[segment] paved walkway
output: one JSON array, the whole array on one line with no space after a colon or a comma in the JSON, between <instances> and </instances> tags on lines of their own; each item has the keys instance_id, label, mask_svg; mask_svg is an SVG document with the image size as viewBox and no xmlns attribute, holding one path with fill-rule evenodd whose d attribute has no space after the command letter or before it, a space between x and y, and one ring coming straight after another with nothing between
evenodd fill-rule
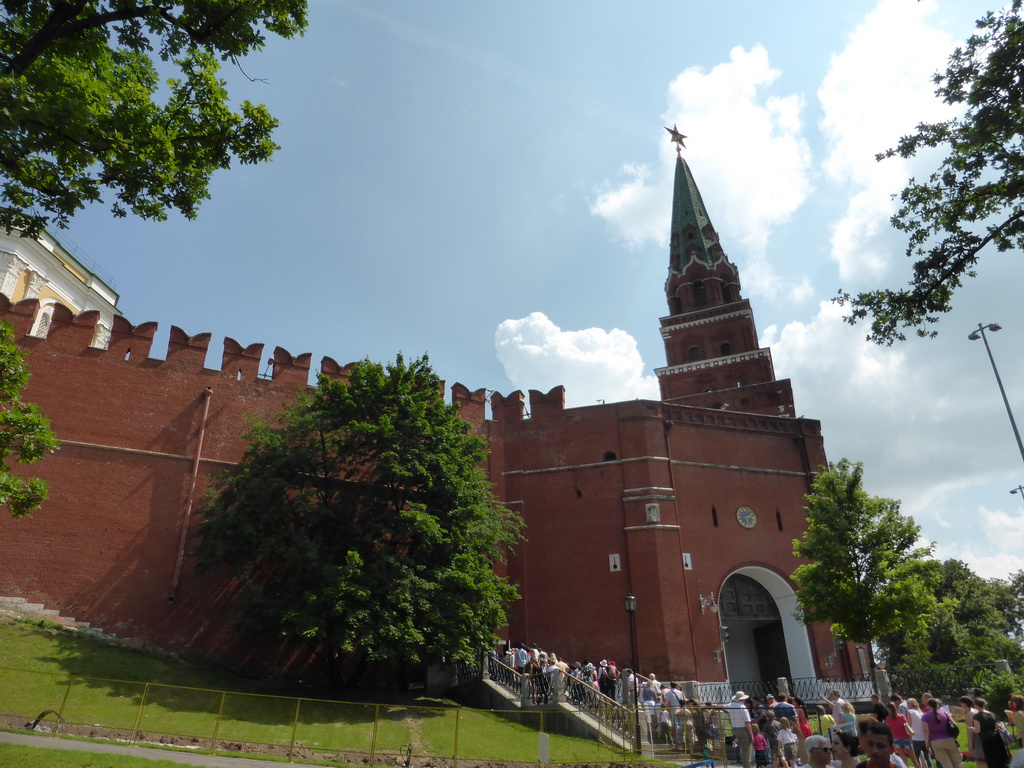
<instances>
[{"instance_id":1,"label":"paved walkway","mask_svg":"<svg viewBox=\"0 0 1024 768\"><path fill-rule=\"evenodd\" d=\"M38 747L106 754L123 755L152 760L164 760L194 766L205 766L209 768L266 768L273 763L262 760L240 757L226 757L214 755L201 754L108 743L98 743L30 734L0 732L0 743L34 747Z\"/></svg>"}]
</instances>

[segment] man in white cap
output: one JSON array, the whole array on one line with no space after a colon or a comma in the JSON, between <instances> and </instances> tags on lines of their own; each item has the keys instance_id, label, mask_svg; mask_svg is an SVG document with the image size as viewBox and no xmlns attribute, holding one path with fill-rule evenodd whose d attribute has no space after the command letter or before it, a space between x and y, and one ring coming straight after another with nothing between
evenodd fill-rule
<instances>
[{"instance_id":1,"label":"man in white cap","mask_svg":"<svg viewBox=\"0 0 1024 768\"><path fill-rule=\"evenodd\" d=\"M612 697L614 694L612 686L609 685L608 670L608 660L602 659L599 664L598 681L598 685L600 692L606 696Z\"/></svg>"},{"instance_id":2,"label":"man in white cap","mask_svg":"<svg viewBox=\"0 0 1024 768\"><path fill-rule=\"evenodd\" d=\"M743 768L753 768L753 756L752 739L753 735L752 724L749 711L745 702L750 698L742 691L737 691L726 706L726 710L729 717L735 742L738 747Z\"/></svg>"}]
</instances>

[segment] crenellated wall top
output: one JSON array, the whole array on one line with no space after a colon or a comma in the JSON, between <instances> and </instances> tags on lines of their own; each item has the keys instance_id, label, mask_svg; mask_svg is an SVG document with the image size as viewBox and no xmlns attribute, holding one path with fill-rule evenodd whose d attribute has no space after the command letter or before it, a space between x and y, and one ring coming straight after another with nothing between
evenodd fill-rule
<instances>
[{"instance_id":1,"label":"crenellated wall top","mask_svg":"<svg viewBox=\"0 0 1024 768\"><path fill-rule=\"evenodd\" d=\"M102 325L100 312L94 310L75 314L64 305L56 304L46 308L52 311L44 336L37 335L40 301L30 298L13 304L0 293L0 318L13 324L16 342L30 350L45 349L51 354L112 360L135 367L183 373L215 372L206 365L212 336L209 332L190 335L178 326L171 326L164 360L153 356L153 343L158 326L154 321L133 325L123 316L114 316L110 329ZM518 389L506 395L483 388L472 390L459 382L450 386L451 402L458 405L465 420L479 429L487 421L509 426L528 420L535 423L562 419L566 410L564 386L559 385L546 392L530 389L528 396ZM263 372L265 345L257 343L244 346L233 338L224 337L220 371L230 380L294 389L308 386L312 364L312 353L293 354L283 347L276 347ZM712 423L776 431L796 428L778 424L779 419L741 414L706 413L706 408L675 406L673 418L698 423ZM344 380L356 361L342 365L332 358L324 355L316 372L332 380Z\"/></svg>"},{"instance_id":2,"label":"crenellated wall top","mask_svg":"<svg viewBox=\"0 0 1024 768\"><path fill-rule=\"evenodd\" d=\"M43 328L38 321L43 308L38 299L27 299L13 303L0 292L0 318L12 324L16 343L31 350L46 349L50 354L110 360L135 367L180 373L217 371L207 367L212 333L189 334L179 326L171 326L164 358L152 347L159 326L155 321L133 325L125 316L114 316L108 328L97 310L78 313L59 303L45 307L49 322ZM312 365L312 353L293 354L283 347L277 346L269 359L264 359L265 345L260 343L245 345L230 337L224 337L220 370L229 380L296 387L308 386ZM488 419L486 415L488 404L494 421L512 422L521 421L527 416L526 397L518 390L504 396L496 391L483 388L472 390L459 382L450 386L451 402L458 404L465 419L478 428ZM530 405L534 419L565 409L564 387L556 387L545 395L530 391ZM344 380L356 361L340 365L333 357L323 356L315 372L332 380Z\"/></svg>"}]
</instances>

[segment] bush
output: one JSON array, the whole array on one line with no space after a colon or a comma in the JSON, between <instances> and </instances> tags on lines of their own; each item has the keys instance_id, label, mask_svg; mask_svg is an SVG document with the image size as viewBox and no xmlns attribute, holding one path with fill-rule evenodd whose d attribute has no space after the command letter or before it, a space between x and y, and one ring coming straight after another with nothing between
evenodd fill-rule
<instances>
[{"instance_id":1,"label":"bush","mask_svg":"<svg viewBox=\"0 0 1024 768\"><path fill-rule=\"evenodd\" d=\"M1009 699L1011 694L1024 692L1024 674L1016 674L986 670L977 677L977 694L986 697L989 710L996 714L997 719L1001 719L1004 711L1009 708Z\"/></svg>"}]
</instances>

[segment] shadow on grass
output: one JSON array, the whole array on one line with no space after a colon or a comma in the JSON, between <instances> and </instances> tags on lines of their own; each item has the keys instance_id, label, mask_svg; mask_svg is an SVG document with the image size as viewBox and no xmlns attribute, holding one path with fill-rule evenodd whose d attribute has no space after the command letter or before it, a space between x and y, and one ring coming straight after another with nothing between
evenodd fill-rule
<instances>
[{"instance_id":1,"label":"shadow on grass","mask_svg":"<svg viewBox=\"0 0 1024 768\"><path fill-rule=\"evenodd\" d=\"M96 727L128 733L262 744L301 744L330 749L398 749L412 740L410 731L426 720L445 716L444 708L362 703L262 694L252 690L252 684L215 670L196 668L179 661L120 647L60 629L21 625L12 629L9 625L1 629L15 633L25 663L34 666L32 670L0 668L0 687L5 690L1 711L22 716L28 721L47 709L59 710L68 726ZM233 684L251 689L227 691Z\"/></svg>"}]
</instances>

